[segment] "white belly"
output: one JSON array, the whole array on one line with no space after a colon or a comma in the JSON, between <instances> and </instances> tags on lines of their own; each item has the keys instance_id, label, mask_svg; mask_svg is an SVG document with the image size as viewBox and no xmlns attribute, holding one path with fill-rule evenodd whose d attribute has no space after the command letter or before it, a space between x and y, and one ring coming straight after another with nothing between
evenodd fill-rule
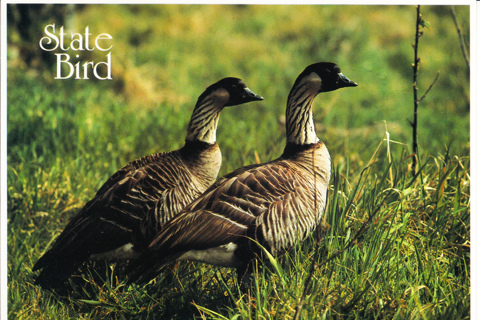
<instances>
[{"instance_id":1,"label":"white belly","mask_svg":"<svg viewBox=\"0 0 480 320\"><path fill-rule=\"evenodd\" d=\"M219 266L230 267L239 267L241 264L239 260L236 257L234 253L237 247L237 245L233 243L228 243L228 244L204 250L191 250L183 254L178 260L192 260L210 264Z\"/></svg>"},{"instance_id":2,"label":"white belly","mask_svg":"<svg viewBox=\"0 0 480 320\"><path fill-rule=\"evenodd\" d=\"M112 262L116 262L128 260L138 257L139 253L133 249L134 245L132 243L128 243L120 247L113 250L101 253L93 254L90 257L91 260L106 260Z\"/></svg>"}]
</instances>

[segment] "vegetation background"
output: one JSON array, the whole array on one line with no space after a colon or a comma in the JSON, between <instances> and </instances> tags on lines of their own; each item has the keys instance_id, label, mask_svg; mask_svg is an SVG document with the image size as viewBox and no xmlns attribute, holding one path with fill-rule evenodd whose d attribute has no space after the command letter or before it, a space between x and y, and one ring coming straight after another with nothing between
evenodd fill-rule
<instances>
[{"instance_id":1,"label":"vegetation background","mask_svg":"<svg viewBox=\"0 0 480 320\"><path fill-rule=\"evenodd\" d=\"M469 46L469 6L421 6L423 17L428 23L420 40L419 95L424 94L439 71L439 78L419 107L420 170L416 176L411 173L411 128L409 122L413 114L412 71L416 10L415 6L174 5L8 5L8 275L8 303L10 319L133 319L292 319L297 312L301 319L465 319L470 317L470 257L469 68L463 56L452 14L454 8L462 36ZM181 148L191 112L199 94L210 84L228 75L242 78L252 90L265 97L265 101L223 110L218 129L218 141L223 153L222 175L243 165L275 159L282 153L285 139L284 114L287 95L297 75L309 64L320 61L336 61L346 76L360 84L357 88L322 94L316 99L314 112L318 135L327 145L332 156L334 173L325 220L330 226L317 246L316 235L281 257L259 266L254 289L249 296L239 293L234 271L184 261L149 285L127 287L110 272L102 282L87 272L84 289L67 297L43 291L34 285L35 274L30 270L67 223L111 174L128 162L144 155ZM38 44L46 24L64 25L69 37L71 32L84 33L87 25L93 38L103 32L113 36L112 61L113 80L55 80L55 58L52 52L41 51ZM105 61L105 51L79 52L81 61Z\"/></svg>"}]
</instances>

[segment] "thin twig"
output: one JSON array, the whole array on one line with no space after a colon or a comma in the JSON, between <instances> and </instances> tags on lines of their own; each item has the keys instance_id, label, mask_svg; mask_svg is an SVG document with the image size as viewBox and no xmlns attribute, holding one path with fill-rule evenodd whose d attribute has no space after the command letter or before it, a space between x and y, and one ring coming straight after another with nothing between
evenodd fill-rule
<instances>
[{"instance_id":1,"label":"thin twig","mask_svg":"<svg viewBox=\"0 0 480 320\"><path fill-rule=\"evenodd\" d=\"M438 71L436 76L434 80L427 90L424 94L418 101L419 102L421 102L425 97L436 82L438 79L440 72Z\"/></svg>"},{"instance_id":2,"label":"thin twig","mask_svg":"<svg viewBox=\"0 0 480 320\"><path fill-rule=\"evenodd\" d=\"M451 11L450 11L455 24L458 35L460 42L463 55L467 65L468 69L470 69L470 63L469 59L468 54L465 43L464 38L460 29L454 8L454 6L451 6Z\"/></svg>"}]
</instances>

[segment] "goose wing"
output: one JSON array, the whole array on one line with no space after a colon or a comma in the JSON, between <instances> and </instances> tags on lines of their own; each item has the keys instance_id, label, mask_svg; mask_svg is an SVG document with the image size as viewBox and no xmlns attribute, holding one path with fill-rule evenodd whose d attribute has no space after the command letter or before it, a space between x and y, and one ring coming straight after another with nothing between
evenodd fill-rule
<instances>
[{"instance_id":1,"label":"goose wing","mask_svg":"<svg viewBox=\"0 0 480 320\"><path fill-rule=\"evenodd\" d=\"M171 152L147 156L130 163L118 171L108 179L96 194L68 224L56 240L52 248L41 257L34 266L33 270L43 269L37 280L39 284L46 282L58 282L57 279L66 278L93 254L106 252L130 243L147 245L148 233L155 234L155 227L161 221L149 226L151 220L173 214L176 207L179 212L185 204L179 202L177 195L182 194L189 188L177 182L189 175L188 169L181 165L181 160L177 152ZM155 212L155 217L150 217L149 212Z\"/></svg>"},{"instance_id":2,"label":"goose wing","mask_svg":"<svg viewBox=\"0 0 480 320\"><path fill-rule=\"evenodd\" d=\"M250 237L254 238L273 252L277 252L293 244L299 233L304 234L310 229L304 220L297 217L298 213L311 202L313 192L306 192L309 186L301 187L308 181L296 169L284 161L275 161L270 164L250 166L237 170L225 176L189 205L175 218L169 222L140 257L129 266L129 282L139 281L144 282L153 278L167 266L189 250L203 250L216 247ZM308 193L303 196L299 193Z\"/></svg>"}]
</instances>

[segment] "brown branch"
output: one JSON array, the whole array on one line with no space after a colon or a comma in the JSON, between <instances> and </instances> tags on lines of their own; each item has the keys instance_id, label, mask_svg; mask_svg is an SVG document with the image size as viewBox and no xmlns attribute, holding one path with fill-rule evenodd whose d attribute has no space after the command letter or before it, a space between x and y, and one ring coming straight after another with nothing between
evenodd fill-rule
<instances>
[{"instance_id":1,"label":"brown branch","mask_svg":"<svg viewBox=\"0 0 480 320\"><path fill-rule=\"evenodd\" d=\"M418 106L419 102L417 98L417 90L418 92L417 83L417 75L418 67L420 59L418 57L418 47L420 35L420 25L422 20L420 12L420 5L418 5L417 8L416 31L415 34L414 57L413 72L414 109L414 116L412 125L413 133L413 140L412 145L414 157L412 159L412 173L415 177L418 152L417 133L417 122Z\"/></svg>"},{"instance_id":2,"label":"brown branch","mask_svg":"<svg viewBox=\"0 0 480 320\"><path fill-rule=\"evenodd\" d=\"M438 79L440 72L438 71L436 76L434 80L427 90L424 94L418 101L419 102L421 102L426 96L431 89Z\"/></svg>"},{"instance_id":3,"label":"brown branch","mask_svg":"<svg viewBox=\"0 0 480 320\"><path fill-rule=\"evenodd\" d=\"M458 22L454 8L454 6L451 6L451 11L450 11L454 22L455 24L459 39L461 46L462 52L467 65L468 69L470 69L470 63L463 35L462 35Z\"/></svg>"}]
</instances>

